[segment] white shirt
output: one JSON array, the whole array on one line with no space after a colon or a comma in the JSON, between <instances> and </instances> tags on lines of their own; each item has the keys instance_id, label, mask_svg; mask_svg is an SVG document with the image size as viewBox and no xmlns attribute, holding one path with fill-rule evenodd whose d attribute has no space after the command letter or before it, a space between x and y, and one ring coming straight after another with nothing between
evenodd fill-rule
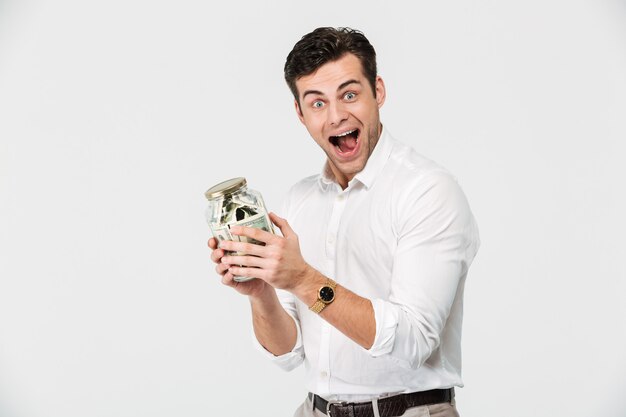
<instances>
[{"instance_id":1,"label":"white shirt","mask_svg":"<svg viewBox=\"0 0 626 417\"><path fill-rule=\"evenodd\" d=\"M479 246L478 229L465 197L455 179L444 169L393 138L385 130L363 170L352 179L344 191L336 182L327 164L322 174L306 178L295 185L286 198L283 214L298 235L304 259L318 271L359 295L372 301L376 322L376 336L372 347L367 351L330 325L290 293L279 291L280 302L296 323L299 334L292 352L276 357L256 343L263 352L285 370L290 370L305 362L307 389L325 398L346 401L360 401L387 394L463 386L461 375L461 334L464 286L468 270Z\"/></svg>"}]
</instances>

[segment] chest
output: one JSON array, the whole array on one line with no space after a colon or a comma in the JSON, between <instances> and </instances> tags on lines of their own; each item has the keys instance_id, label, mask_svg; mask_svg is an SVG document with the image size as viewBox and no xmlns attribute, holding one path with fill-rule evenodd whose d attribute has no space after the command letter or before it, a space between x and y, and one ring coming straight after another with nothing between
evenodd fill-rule
<instances>
[{"instance_id":1,"label":"chest","mask_svg":"<svg viewBox=\"0 0 626 417\"><path fill-rule=\"evenodd\" d=\"M347 271L349 276L368 276L373 277L388 276L392 269L394 253L397 245L397 240L394 230L393 199L383 187L375 187L368 189L362 187L341 192L316 193L301 201L292 213L290 221L299 237L301 250L306 261L325 274L336 277L343 271Z\"/></svg>"}]
</instances>

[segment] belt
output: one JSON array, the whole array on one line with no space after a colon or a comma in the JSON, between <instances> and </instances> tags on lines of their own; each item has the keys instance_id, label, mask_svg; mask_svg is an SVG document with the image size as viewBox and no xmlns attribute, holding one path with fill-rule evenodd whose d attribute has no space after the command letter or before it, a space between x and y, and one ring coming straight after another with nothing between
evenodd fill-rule
<instances>
[{"instance_id":1,"label":"belt","mask_svg":"<svg viewBox=\"0 0 626 417\"><path fill-rule=\"evenodd\" d=\"M454 397L454 388L448 389L439 389L396 395L378 399L378 407L380 417L390 417L401 416L409 408L420 406L447 402L451 402ZM331 417L375 417L372 401L352 403L335 401L328 401L317 395L309 393L309 398L312 398L315 408L327 415Z\"/></svg>"}]
</instances>

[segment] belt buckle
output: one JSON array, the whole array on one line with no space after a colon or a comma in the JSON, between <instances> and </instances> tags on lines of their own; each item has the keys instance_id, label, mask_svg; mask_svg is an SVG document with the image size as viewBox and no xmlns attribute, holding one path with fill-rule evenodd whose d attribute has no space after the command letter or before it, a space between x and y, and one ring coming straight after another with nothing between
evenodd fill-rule
<instances>
[{"instance_id":1,"label":"belt buckle","mask_svg":"<svg viewBox=\"0 0 626 417\"><path fill-rule=\"evenodd\" d=\"M342 406L348 404L347 402L343 401L337 401L329 400L326 405L326 412L327 416L332 417L330 409L332 405Z\"/></svg>"}]
</instances>

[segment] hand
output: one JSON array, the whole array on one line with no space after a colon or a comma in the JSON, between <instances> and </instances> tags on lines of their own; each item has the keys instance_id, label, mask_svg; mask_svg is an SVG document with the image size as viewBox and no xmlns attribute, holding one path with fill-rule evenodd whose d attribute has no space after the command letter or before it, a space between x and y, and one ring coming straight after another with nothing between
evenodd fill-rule
<instances>
[{"instance_id":1,"label":"hand","mask_svg":"<svg viewBox=\"0 0 626 417\"><path fill-rule=\"evenodd\" d=\"M231 274L258 278L275 288L284 289L292 292L308 280L315 271L312 267L305 262L301 254L298 237L286 220L270 212L270 219L281 231L283 236L274 235L261 229L237 226L232 226L229 231L235 235L244 236L265 243L265 246L254 244L230 241L222 241L220 245L221 249L243 253L247 255L226 255L221 258L222 262L229 265L228 270Z\"/></svg>"},{"instance_id":2,"label":"hand","mask_svg":"<svg viewBox=\"0 0 626 417\"><path fill-rule=\"evenodd\" d=\"M217 247L217 240L213 237L209 239L208 244L209 248L212 249L211 258L212 261L217 264L215 270L222 278L221 282L225 285L233 288L241 294L253 297L261 297L267 290L272 290L270 286L263 281L258 279L254 279L246 282L240 282L234 281L234 276L232 272L229 272L230 264L223 262L223 260L225 253L223 249Z\"/></svg>"}]
</instances>

